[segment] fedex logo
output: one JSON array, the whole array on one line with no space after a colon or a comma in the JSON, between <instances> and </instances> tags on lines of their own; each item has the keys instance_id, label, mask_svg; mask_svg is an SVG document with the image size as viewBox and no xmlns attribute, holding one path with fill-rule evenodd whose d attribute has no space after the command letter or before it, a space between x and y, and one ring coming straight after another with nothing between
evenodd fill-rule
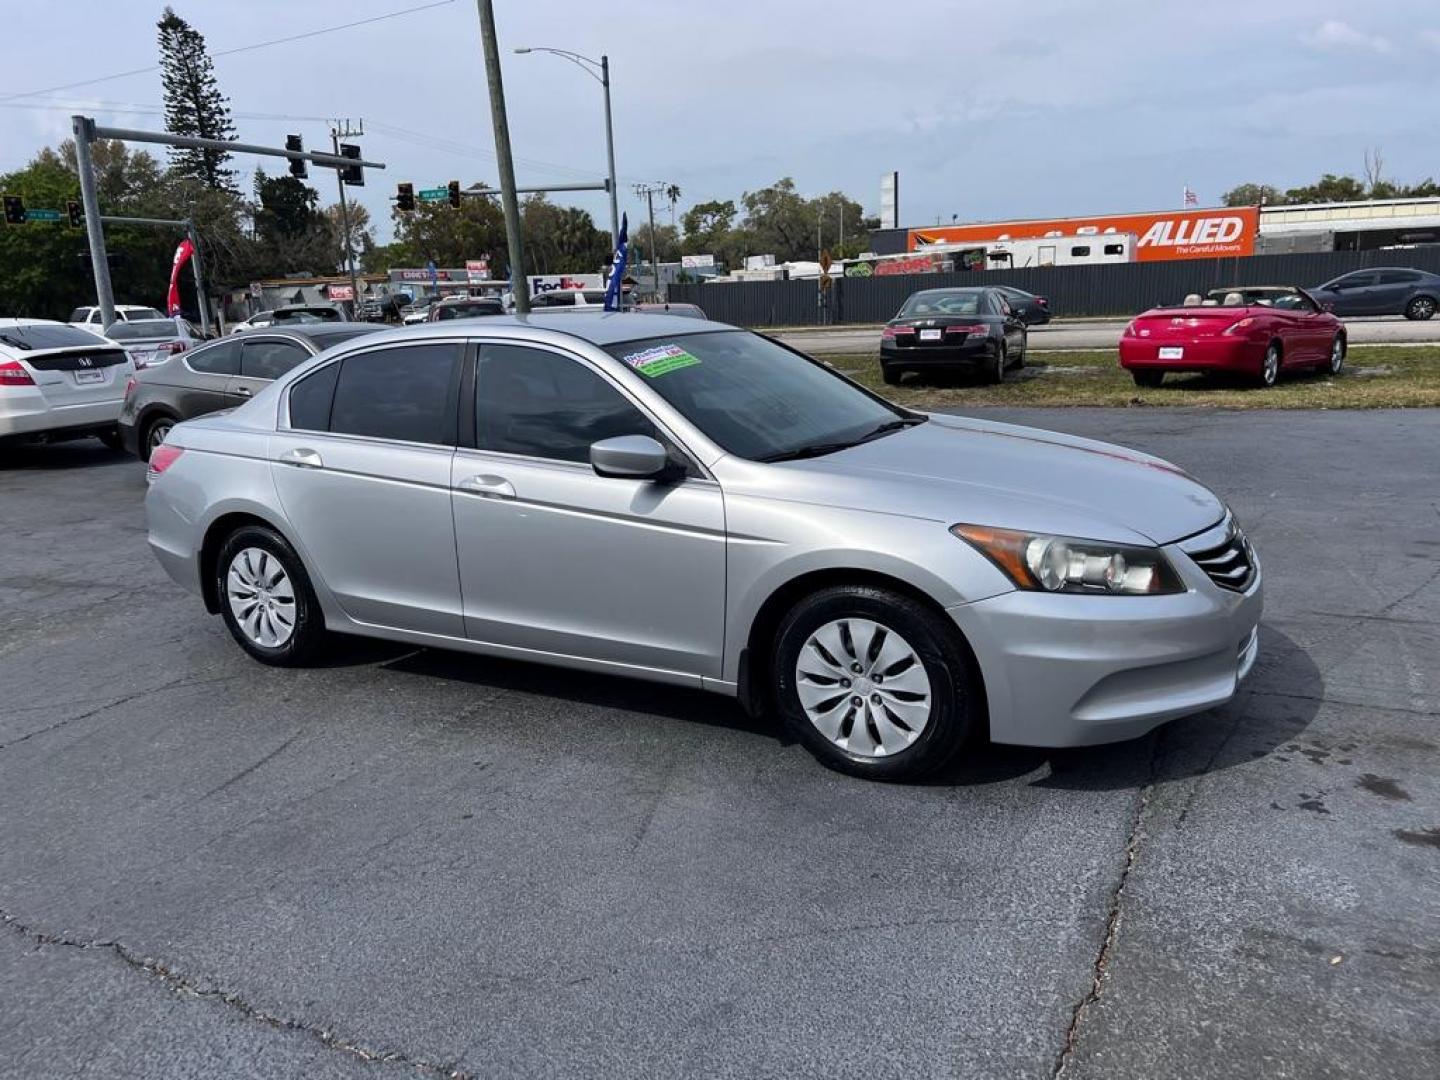
<instances>
[{"instance_id":1,"label":"fedex logo","mask_svg":"<svg viewBox=\"0 0 1440 1080\"><path fill-rule=\"evenodd\" d=\"M1170 219L1155 221L1139 239L1139 247L1181 247L1231 244L1239 240L1244 230L1244 220L1237 216L1220 216L1178 220Z\"/></svg>"}]
</instances>

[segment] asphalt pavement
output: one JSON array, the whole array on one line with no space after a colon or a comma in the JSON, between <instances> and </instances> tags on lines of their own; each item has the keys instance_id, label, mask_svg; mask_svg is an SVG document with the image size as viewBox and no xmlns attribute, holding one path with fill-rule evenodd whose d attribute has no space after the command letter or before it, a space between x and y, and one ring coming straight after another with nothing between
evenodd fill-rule
<instances>
[{"instance_id":1,"label":"asphalt pavement","mask_svg":"<svg viewBox=\"0 0 1440 1080\"><path fill-rule=\"evenodd\" d=\"M0 1077L727 1077L1434 1078L1440 1038L1440 412L988 411L986 415L1112 439L1169 457L1216 487L1245 522L1265 564L1267 608L1257 669L1233 703L1120 746L1054 753L988 747L928 786L877 785L836 775L717 696L453 654L356 643L320 668L290 672L259 667L155 564L144 544L142 467L88 442L0 452Z\"/></svg>"},{"instance_id":2,"label":"asphalt pavement","mask_svg":"<svg viewBox=\"0 0 1440 1080\"><path fill-rule=\"evenodd\" d=\"M1116 348L1128 319L1113 320L1060 320L1029 329L1029 348L1035 352ZM767 331L797 348L814 354L848 354L872 352L879 354L880 326L797 328ZM1359 318L1345 320L1351 345L1397 345L1440 344L1440 319L1419 322L1396 318Z\"/></svg>"}]
</instances>

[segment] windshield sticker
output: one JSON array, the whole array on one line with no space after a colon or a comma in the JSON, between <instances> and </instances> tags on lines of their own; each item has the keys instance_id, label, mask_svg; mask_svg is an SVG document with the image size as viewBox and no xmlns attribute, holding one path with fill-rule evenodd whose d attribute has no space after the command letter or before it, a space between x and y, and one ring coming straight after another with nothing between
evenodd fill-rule
<instances>
[{"instance_id":1,"label":"windshield sticker","mask_svg":"<svg viewBox=\"0 0 1440 1080\"><path fill-rule=\"evenodd\" d=\"M700 359L674 344L668 344L654 347L623 356L622 360L643 375L653 378L700 363Z\"/></svg>"}]
</instances>

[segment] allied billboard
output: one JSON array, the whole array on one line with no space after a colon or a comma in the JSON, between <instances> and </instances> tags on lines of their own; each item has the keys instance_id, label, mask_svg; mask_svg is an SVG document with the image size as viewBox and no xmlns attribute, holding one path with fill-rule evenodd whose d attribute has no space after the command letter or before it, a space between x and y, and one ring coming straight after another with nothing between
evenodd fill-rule
<instances>
[{"instance_id":1,"label":"allied billboard","mask_svg":"<svg viewBox=\"0 0 1440 1080\"><path fill-rule=\"evenodd\" d=\"M1004 239L1010 240L1115 233L1137 236L1137 261L1148 261L1252 255L1259 226L1258 206L1182 210L1096 216L993 222L909 229L907 250L916 251L935 244L982 243Z\"/></svg>"}]
</instances>

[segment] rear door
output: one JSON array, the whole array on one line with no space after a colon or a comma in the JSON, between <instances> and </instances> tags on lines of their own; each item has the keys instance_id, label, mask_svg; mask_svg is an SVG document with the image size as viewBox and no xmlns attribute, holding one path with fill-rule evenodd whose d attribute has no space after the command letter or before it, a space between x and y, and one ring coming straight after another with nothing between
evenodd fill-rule
<instances>
[{"instance_id":1,"label":"rear door","mask_svg":"<svg viewBox=\"0 0 1440 1080\"><path fill-rule=\"evenodd\" d=\"M167 395L177 408L182 420L232 407L237 403L228 393L229 381L240 372L240 339L224 339L180 354L151 374L147 373L146 380L173 388L173 394Z\"/></svg>"},{"instance_id":2,"label":"rear door","mask_svg":"<svg viewBox=\"0 0 1440 1080\"><path fill-rule=\"evenodd\" d=\"M370 625L459 638L464 636L451 499L451 465L454 454L461 348L459 341L428 341L372 347L353 352L302 377L289 389L281 426L271 441L272 474L284 510L313 566L347 616Z\"/></svg>"},{"instance_id":3,"label":"rear door","mask_svg":"<svg viewBox=\"0 0 1440 1080\"><path fill-rule=\"evenodd\" d=\"M239 371L227 382L226 395L232 406L241 404L259 392L273 380L285 374L311 356L312 352L295 339L279 335L257 333L244 336L240 341L241 350Z\"/></svg>"},{"instance_id":4,"label":"rear door","mask_svg":"<svg viewBox=\"0 0 1440 1080\"><path fill-rule=\"evenodd\" d=\"M1377 282L1373 289L1373 314L1382 315L1398 315L1403 313L1407 302L1421 276L1416 270L1382 270L1378 272Z\"/></svg>"}]
</instances>

